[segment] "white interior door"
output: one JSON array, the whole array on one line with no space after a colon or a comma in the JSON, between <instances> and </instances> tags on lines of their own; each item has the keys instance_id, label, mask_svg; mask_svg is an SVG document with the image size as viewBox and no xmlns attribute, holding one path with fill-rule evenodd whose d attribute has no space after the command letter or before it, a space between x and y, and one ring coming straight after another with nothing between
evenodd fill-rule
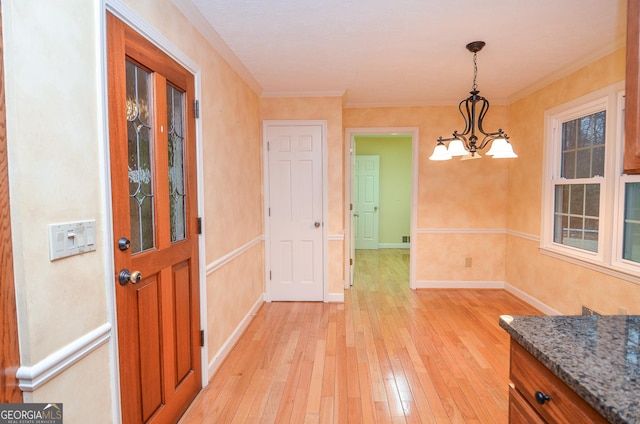
<instances>
[{"instance_id":1,"label":"white interior door","mask_svg":"<svg viewBox=\"0 0 640 424\"><path fill-rule=\"evenodd\" d=\"M379 240L379 215L378 211L379 203L379 155L356 155L354 172L355 178L354 196L355 246L356 249L378 249Z\"/></svg>"},{"instance_id":2,"label":"white interior door","mask_svg":"<svg viewBox=\"0 0 640 424\"><path fill-rule=\"evenodd\" d=\"M271 301L324 301L323 264L323 178L322 169L323 125L272 125L266 124L265 132L268 145L267 150L268 181L269 269L267 277L267 299Z\"/></svg>"},{"instance_id":3,"label":"white interior door","mask_svg":"<svg viewBox=\"0 0 640 424\"><path fill-rule=\"evenodd\" d=\"M355 252L356 246L355 241L356 215L354 207L355 174L355 172L351 171L349 177L350 190L349 191L351 199L350 200L350 221L349 242L350 249L349 266L350 279L349 282L352 286L354 282L355 260ZM350 136L350 153L349 158L351 170L355 170L356 150L355 136Z\"/></svg>"}]
</instances>

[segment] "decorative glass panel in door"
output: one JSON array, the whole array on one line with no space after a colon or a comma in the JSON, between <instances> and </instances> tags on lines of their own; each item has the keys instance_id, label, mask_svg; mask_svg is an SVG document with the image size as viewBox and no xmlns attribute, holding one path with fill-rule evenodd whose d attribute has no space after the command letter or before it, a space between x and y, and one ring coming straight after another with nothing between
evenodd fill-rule
<instances>
[{"instance_id":1,"label":"decorative glass panel in door","mask_svg":"<svg viewBox=\"0 0 640 424\"><path fill-rule=\"evenodd\" d=\"M167 83L167 111L168 139L168 159L170 218L170 225L171 243L185 239L186 235L186 195L184 161L185 156L184 147L184 94L180 91Z\"/></svg>"},{"instance_id":2,"label":"decorative glass panel in door","mask_svg":"<svg viewBox=\"0 0 640 424\"><path fill-rule=\"evenodd\" d=\"M153 116L151 96L151 74L143 69L128 61L126 61L126 70L128 157L129 190L131 229L131 248L132 254L155 248L154 223L154 201L153 166L153 141L152 120Z\"/></svg>"}]
</instances>

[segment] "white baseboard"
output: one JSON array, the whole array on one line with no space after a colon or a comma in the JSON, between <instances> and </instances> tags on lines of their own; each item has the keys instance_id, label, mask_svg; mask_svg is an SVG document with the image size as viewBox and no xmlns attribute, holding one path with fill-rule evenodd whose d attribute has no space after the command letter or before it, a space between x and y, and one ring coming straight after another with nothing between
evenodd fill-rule
<instances>
[{"instance_id":1,"label":"white baseboard","mask_svg":"<svg viewBox=\"0 0 640 424\"><path fill-rule=\"evenodd\" d=\"M381 249L386 248L410 248L410 243L379 243L377 247Z\"/></svg>"},{"instance_id":2,"label":"white baseboard","mask_svg":"<svg viewBox=\"0 0 640 424\"><path fill-rule=\"evenodd\" d=\"M208 380L210 380L213 376L224 360L228 355L248 326L257 312L264 302L264 295L261 295L230 336L216 353L208 365Z\"/></svg>"},{"instance_id":3,"label":"white baseboard","mask_svg":"<svg viewBox=\"0 0 640 424\"><path fill-rule=\"evenodd\" d=\"M331 303L344 303L344 292L340 292L338 293L328 293L327 296L326 302Z\"/></svg>"},{"instance_id":4,"label":"white baseboard","mask_svg":"<svg viewBox=\"0 0 640 424\"><path fill-rule=\"evenodd\" d=\"M450 281L428 280L417 280L415 287L417 289L500 289L504 288L504 282L498 281Z\"/></svg>"},{"instance_id":5,"label":"white baseboard","mask_svg":"<svg viewBox=\"0 0 640 424\"><path fill-rule=\"evenodd\" d=\"M504 285L504 289L510 293L524 301L547 315L562 315L561 313L550 307L532 296L513 286L505 282Z\"/></svg>"},{"instance_id":6,"label":"white baseboard","mask_svg":"<svg viewBox=\"0 0 640 424\"><path fill-rule=\"evenodd\" d=\"M550 307L532 296L504 281L433 281L423 280L421 281L416 281L416 288L419 289L503 289L517 297L547 315L562 315L561 313Z\"/></svg>"}]
</instances>

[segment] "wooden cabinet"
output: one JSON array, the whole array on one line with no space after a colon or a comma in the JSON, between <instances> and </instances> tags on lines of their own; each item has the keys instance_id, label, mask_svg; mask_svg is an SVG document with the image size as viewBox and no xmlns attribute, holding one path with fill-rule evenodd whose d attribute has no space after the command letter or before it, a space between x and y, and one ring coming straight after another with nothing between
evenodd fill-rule
<instances>
[{"instance_id":1,"label":"wooden cabinet","mask_svg":"<svg viewBox=\"0 0 640 424\"><path fill-rule=\"evenodd\" d=\"M511 340L510 378L512 382L510 389L509 420L510 424L529 423L607 423L607 420L581 398L515 341Z\"/></svg>"},{"instance_id":2,"label":"wooden cabinet","mask_svg":"<svg viewBox=\"0 0 640 424\"><path fill-rule=\"evenodd\" d=\"M625 137L624 160L624 173L629 174L640 174L640 74L639 70L640 52L639 32L640 22L640 0L628 0L627 5L627 29L626 62L625 115Z\"/></svg>"}]
</instances>

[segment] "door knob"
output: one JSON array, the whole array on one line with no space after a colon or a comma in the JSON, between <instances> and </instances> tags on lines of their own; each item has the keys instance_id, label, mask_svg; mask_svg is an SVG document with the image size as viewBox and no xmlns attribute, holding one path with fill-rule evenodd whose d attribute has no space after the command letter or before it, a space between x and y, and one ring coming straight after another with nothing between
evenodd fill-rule
<instances>
[{"instance_id":1,"label":"door knob","mask_svg":"<svg viewBox=\"0 0 640 424\"><path fill-rule=\"evenodd\" d=\"M119 283L124 286L129 282L133 284L139 283L142 279L142 273L139 271L135 271L131 272L127 269L122 269L118 275Z\"/></svg>"},{"instance_id":2,"label":"door knob","mask_svg":"<svg viewBox=\"0 0 640 424\"><path fill-rule=\"evenodd\" d=\"M320 227L320 222L315 222L314 225L316 228Z\"/></svg>"},{"instance_id":3,"label":"door knob","mask_svg":"<svg viewBox=\"0 0 640 424\"><path fill-rule=\"evenodd\" d=\"M359 217L359 212L358 214L357 212L352 215L355 217Z\"/></svg>"}]
</instances>

